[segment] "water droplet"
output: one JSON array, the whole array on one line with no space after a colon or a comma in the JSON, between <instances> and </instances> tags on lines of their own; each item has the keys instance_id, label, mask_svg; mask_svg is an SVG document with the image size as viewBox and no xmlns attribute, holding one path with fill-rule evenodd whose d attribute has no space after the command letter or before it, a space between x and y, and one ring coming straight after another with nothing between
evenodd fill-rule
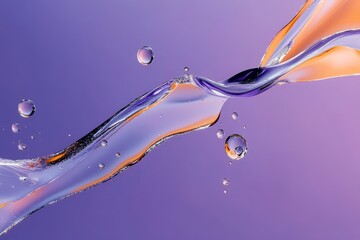
<instances>
[{"instance_id":1,"label":"water droplet","mask_svg":"<svg viewBox=\"0 0 360 240\"><path fill-rule=\"evenodd\" d=\"M30 138L31 138L32 140L36 138L32 135Z\"/></svg>"},{"instance_id":2,"label":"water droplet","mask_svg":"<svg viewBox=\"0 0 360 240\"><path fill-rule=\"evenodd\" d=\"M154 52L152 48L148 46L145 46L141 48L137 51L137 58L140 64L144 65L148 65L151 64L154 58Z\"/></svg>"},{"instance_id":3,"label":"water droplet","mask_svg":"<svg viewBox=\"0 0 360 240\"><path fill-rule=\"evenodd\" d=\"M220 139L224 137L224 130L222 129L218 129L217 133L216 134L219 139Z\"/></svg>"},{"instance_id":4,"label":"water droplet","mask_svg":"<svg viewBox=\"0 0 360 240\"><path fill-rule=\"evenodd\" d=\"M232 165L232 161L229 161L229 165Z\"/></svg>"},{"instance_id":5,"label":"water droplet","mask_svg":"<svg viewBox=\"0 0 360 240\"><path fill-rule=\"evenodd\" d=\"M160 118L163 118L165 116L162 114L160 114Z\"/></svg>"},{"instance_id":6,"label":"water droplet","mask_svg":"<svg viewBox=\"0 0 360 240\"><path fill-rule=\"evenodd\" d=\"M18 150L22 151L26 150L27 147L26 144L25 144L21 142L19 142L18 145Z\"/></svg>"},{"instance_id":7,"label":"water droplet","mask_svg":"<svg viewBox=\"0 0 360 240\"><path fill-rule=\"evenodd\" d=\"M18 111L21 116L25 118L28 118L34 114L36 109L35 105L31 100L27 99L23 99L18 105Z\"/></svg>"},{"instance_id":8,"label":"water droplet","mask_svg":"<svg viewBox=\"0 0 360 240\"><path fill-rule=\"evenodd\" d=\"M68 137L71 137L71 135L72 134L68 133Z\"/></svg>"},{"instance_id":9,"label":"water droplet","mask_svg":"<svg viewBox=\"0 0 360 240\"><path fill-rule=\"evenodd\" d=\"M224 190L224 194L227 194L227 190Z\"/></svg>"},{"instance_id":10,"label":"water droplet","mask_svg":"<svg viewBox=\"0 0 360 240\"><path fill-rule=\"evenodd\" d=\"M224 178L222 183L223 183L224 186L228 186L230 183L230 181L226 178Z\"/></svg>"},{"instance_id":11,"label":"water droplet","mask_svg":"<svg viewBox=\"0 0 360 240\"><path fill-rule=\"evenodd\" d=\"M101 146L104 147L106 147L108 143L106 140L102 140L101 142Z\"/></svg>"},{"instance_id":12,"label":"water droplet","mask_svg":"<svg viewBox=\"0 0 360 240\"><path fill-rule=\"evenodd\" d=\"M120 157L121 156L120 152L117 152L115 155L116 157Z\"/></svg>"},{"instance_id":13,"label":"water droplet","mask_svg":"<svg viewBox=\"0 0 360 240\"><path fill-rule=\"evenodd\" d=\"M99 166L100 169L102 169L106 166L102 163L100 163Z\"/></svg>"},{"instance_id":14,"label":"water droplet","mask_svg":"<svg viewBox=\"0 0 360 240\"><path fill-rule=\"evenodd\" d=\"M243 129L246 129L248 127L244 126Z\"/></svg>"},{"instance_id":15,"label":"water droplet","mask_svg":"<svg viewBox=\"0 0 360 240\"><path fill-rule=\"evenodd\" d=\"M20 130L20 125L17 123L13 123L11 127L11 128L14 133L18 133Z\"/></svg>"},{"instance_id":16,"label":"water droplet","mask_svg":"<svg viewBox=\"0 0 360 240\"><path fill-rule=\"evenodd\" d=\"M233 112L232 115L231 115L233 120L236 120L238 117L238 113L237 112Z\"/></svg>"},{"instance_id":17,"label":"water droplet","mask_svg":"<svg viewBox=\"0 0 360 240\"><path fill-rule=\"evenodd\" d=\"M246 139L241 136L242 135L237 134L233 134L226 139L225 144L225 149L227 154L231 159L235 160L239 160L243 158L246 154L248 149L247 146Z\"/></svg>"},{"instance_id":18,"label":"water droplet","mask_svg":"<svg viewBox=\"0 0 360 240\"><path fill-rule=\"evenodd\" d=\"M184 68L184 72L186 72L186 73L190 70L189 67L185 66Z\"/></svg>"},{"instance_id":19,"label":"water droplet","mask_svg":"<svg viewBox=\"0 0 360 240\"><path fill-rule=\"evenodd\" d=\"M24 176L20 176L19 179L21 181L26 181L27 179L28 178Z\"/></svg>"}]
</instances>

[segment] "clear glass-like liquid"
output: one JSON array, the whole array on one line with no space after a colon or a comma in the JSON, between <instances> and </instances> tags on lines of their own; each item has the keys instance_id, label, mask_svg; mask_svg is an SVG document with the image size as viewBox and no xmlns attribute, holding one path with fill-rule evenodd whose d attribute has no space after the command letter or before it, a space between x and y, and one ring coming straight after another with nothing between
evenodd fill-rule
<instances>
[{"instance_id":1,"label":"clear glass-like liquid","mask_svg":"<svg viewBox=\"0 0 360 240\"><path fill-rule=\"evenodd\" d=\"M241 72L223 82L215 82L207 79L186 74L185 77L174 79L136 99L98 127L62 151L49 156L41 157L35 159L15 160L0 159L0 233L2 234L33 212L46 205L106 181L128 167L136 163L157 145L174 135L208 127L215 123L227 98L253 96L259 94L276 85L288 82L310 81L346 75L360 74L360 8L360 2L356 0L308 0L296 17L284 28L278 34L270 45L259 67ZM35 113L35 104L30 107L18 112L24 117L28 117ZM150 58L146 58L144 64L151 63L154 54L150 54ZM240 153L240 148L233 150Z\"/></svg>"}]
</instances>

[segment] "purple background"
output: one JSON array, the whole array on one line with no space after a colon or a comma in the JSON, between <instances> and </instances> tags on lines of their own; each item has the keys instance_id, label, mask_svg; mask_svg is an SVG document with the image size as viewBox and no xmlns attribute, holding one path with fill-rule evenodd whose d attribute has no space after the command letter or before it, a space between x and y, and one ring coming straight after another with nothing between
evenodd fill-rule
<instances>
[{"instance_id":1,"label":"purple background","mask_svg":"<svg viewBox=\"0 0 360 240\"><path fill-rule=\"evenodd\" d=\"M251 98L230 100L225 106L219 122L212 128L172 138L147 155L142 161L108 182L38 211L11 230L3 239L162 239L215 239L275 239L304 239L351 240L360 238L360 183L359 138L360 132L359 77L303 84L292 84L274 88L264 94ZM171 78L182 74L184 66L189 66L192 73L220 81L242 70L257 66L271 39L298 11L304 1L268 0L241 1L229 0L171 0L148 1L142 0L87 0L21 1L5 0L0 2L0 77L1 81L0 106L0 150L0 156L6 158L36 157L58 151L87 133L133 99ZM226 134L241 133L248 139L249 152L245 159L230 166L224 150L224 141L216 138L217 128L224 128ZM136 52L143 44L153 47L156 56L152 66L145 67L136 62ZM17 103L24 98L30 98L36 103L37 111L31 119L23 119L17 113ZM10 125L17 121L24 127L19 134L11 134ZM28 144L27 152L18 152L15 143L20 140ZM227 176L231 182L226 196L221 182ZM233 111L240 113L237 122L230 119ZM30 141L31 134L37 138Z\"/></svg>"}]
</instances>

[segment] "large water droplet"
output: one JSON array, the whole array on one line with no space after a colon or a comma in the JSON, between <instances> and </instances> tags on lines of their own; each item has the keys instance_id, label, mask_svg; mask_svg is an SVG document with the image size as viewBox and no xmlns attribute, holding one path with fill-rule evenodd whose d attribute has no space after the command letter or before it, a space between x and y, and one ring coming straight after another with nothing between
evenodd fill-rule
<instances>
[{"instance_id":1,"label":"large water droplet","mask_svg":"<svg viewBox=\"0 0 360 240\"><path fill-rule=\"evenodd\" d=\"M20 125L17 123L13 123L11 127L11 128L14 133L18 133L20 130Z\"/></svg>"},{"instance_id":2,"label":"large water droplet","mask_svg":"<svg viewBox=\"0 0 360 240\"><path fill-rule=\"evenodd\" d=\"M233 120L236 120L238 117L238 113L237 112L233 112L232 115L231 115Z\"/></svg>"},{"instance_id":3,"label":"large water droplet","mask_svg":"<svg viewBox=\"0 0 360 240\"><path fill-rule=\"evenodd\" d=\"M18 150L22 151L26 150L27 147L26 144L25 144L21 142L19 142L18 145Z\"/></svg>"},{"instance_id":4,"label":"large water droplet","mask_svg":"<svg viewBox=\"0 0 360 240\"><path fill-rule=\"evenodd\" d=\"M228 186L230 183L230 181L226 178L224 178L222 183L223 183L224 186Z\"/></svg>"},{"instance_id":5,"label":"large water droplet","mask_svg":"<svg viewBox=\"0 0 360 240\"><path fill-rule=\"evenodd\" d=\"M246 139L241 136L242 135L237 134L233 134L226 139L225 144L225 149L227 154L231 159L238 160L242 159L246 154L248 149L247 146Z\"/></svg>"},{"instance_id":6,"label":"large water droplet","mask_svg":"<svg viewBox=\"0 0 360 240\"><path fill-rule=\"evenodd\" d=\"M154 58L154 53L152 48L148 46L145 46L141 48L137 51L137 58L140 64L141 63L143 65L147 65L151 64Z\"/></svg>"},{"instance_id":7,"label":"large water droplet","mask_svg":"<svg viewBox=\"0 0 360 240\"><path fill-rule=\"evenodd\" d=\"M219 139L220 137L220 139L224 137L224 130L222 129L218 129L217 133L216 134Z\"/></svg>"},{"instance_id":8,"label":"large water droplet","mask_svg":"<svg viewBox=\"0 0 360 240\"><path fill-rule=\"evenodd\" d=\"M23 99L18 105L18 111L21 116L25 118L28 118L34 114L36 109L35 105L31 100L27 99Z\"/></svg>"}]
</instances>

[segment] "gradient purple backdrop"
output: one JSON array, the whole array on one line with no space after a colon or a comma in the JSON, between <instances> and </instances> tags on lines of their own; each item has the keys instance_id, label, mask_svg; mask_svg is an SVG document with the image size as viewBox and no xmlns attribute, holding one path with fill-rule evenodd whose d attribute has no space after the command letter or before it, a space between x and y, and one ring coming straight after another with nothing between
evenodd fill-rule
<instances>
[{"instance_id":1,"label":"gradient purple backdrop","mask_svg":"<svg viewBox=\"0 0 360 240\"><path fill-rule=\"evenodd\" d=\"M359 99L360 76L303 84L291 84L274 88L260 96L230 100L226 103L219 121L213 128L172 138L147 155L142 161L106 183L38 211L11 230L3 239L128 239L181 240L185 239L310 240L360 239L360 197L359 124L360 118ZM40 156L58 151L87 133L133 99L171 78L183 74L183 66L189 66L192 73L221 81L242 70L257 66L271 39L299 10L304 1L268 0L240 1L231 0L215 1L204 0L190 1L88 0L18 1L6 0L0 2L0 77L1 81L0 124L0 156L4 158L23 158ZM249 151L245 159L230 166L224 150L224 141L216 138L217 128L223 128L227 134L240 133L248 139ZM145 67L136 62L136 51L143 45L150 45L155 50L155 60L151 66ZM36 103L37 111L31 119L23 119L17 113L17 103L24 98L30 98ZM11 133L10 126L14 121L27 126L18 134ZM20 140L28 144L27 152L18 152L15 143ZM221 180L227 176L232 181L225 196ZM240 113L237 121L230 119L233 111Z\"/></svg>"}]
</instances>

